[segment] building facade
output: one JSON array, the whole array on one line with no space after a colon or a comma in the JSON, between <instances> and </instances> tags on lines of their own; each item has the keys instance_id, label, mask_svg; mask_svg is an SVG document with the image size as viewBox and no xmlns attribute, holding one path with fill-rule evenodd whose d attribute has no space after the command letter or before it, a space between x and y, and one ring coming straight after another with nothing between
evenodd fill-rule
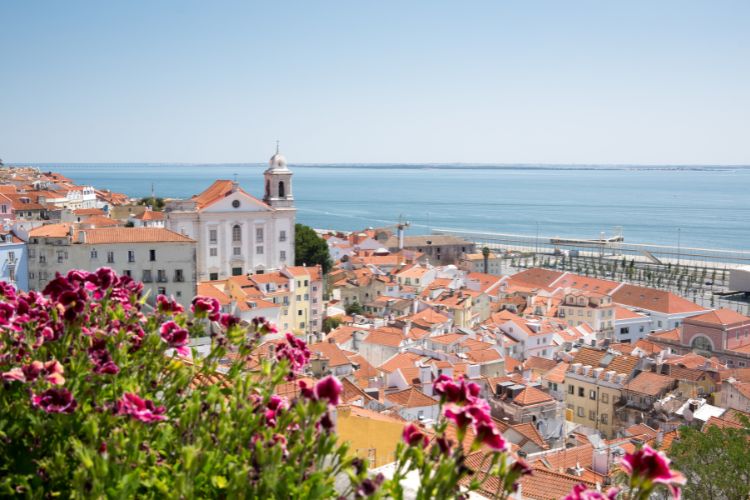
<instances>
[{"instance_id":1,"label":"building facade","mask_svg":"<svg viewBox=\"0 0 750 500\"><path fill-rule=\"evenodd\" d=\"M218 180L203 192L187 200L178 200L168 203L165 209L166 227L197 241L197 264L199 281L213 281L239 275L260 273L280 269L286 265L294 264L294 244L295 210L292 189L292 173L287 166L286 159L278 152L271 158L269 168L264 172L265 194L262 202L245 191L235 182L228 180Z\"/></svg>"},{"instance_id":2,"label":"building facade","mask_svg":"<svg viewBox=\"0 0 750 500\"><path fill-rule=\"evenodd\" d=\"M73 269L93 271L101 267L110 267L120 274L124 274L144 283L144 293L149 291L149 301L153 302L158 294L172 296L183 305L189 305L196 292L196 249L195 241L183 235L161 228L116 228L82 229L74 224L59 223L34 228L29 234L28 248L29 268L29 289L42 290L57 272L64 273Z\"/></svg>"},{"instance_id":3,"label":"building facade","mask_svg":"<svg viewBox=\"0 0 750 500\"><path fill-rule=\"evenodd\" d=\"M11 231L5 231L0 234L0 281L4 281L11 284L18 290L28 290L28 261L27 256L26 243L17 236Z\"/></svg>"}]
</instances>

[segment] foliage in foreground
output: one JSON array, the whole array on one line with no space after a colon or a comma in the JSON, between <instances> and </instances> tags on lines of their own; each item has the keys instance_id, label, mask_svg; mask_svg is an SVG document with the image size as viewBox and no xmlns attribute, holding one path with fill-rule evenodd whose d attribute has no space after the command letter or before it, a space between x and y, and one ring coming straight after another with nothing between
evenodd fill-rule
<instances>
[{"instance_id":1,"label":"foliage in foreground","mask_svg":"<svg viewBox=\"0 0 750 500\"><path fill-rule=\"evenodd\" d=\"M289 334L270 357L251 364L250 356L263 336L274 332L273 326L261 320L242 326L235 317L220 313L216 300L196 296L189 315L171 299L159 295L155 312L144 314L142 285L103 267L95 273L72 271L53 280L42 293L16 293L7 283L0 286L0 496L123 497L333 498L340 497L404 497L403 480L409 473L419 478L418 498L455 498L477 490L506 499L516 491L519 478L533 471L521 460L514 461L501 434L497 430L476 384L439 377L434 386L440 396L441 418L432 431L407 424L397 454L392 478L368 471L366 461L351 456L347 446L336 442L333 408L339 403L342 384L330 375L310 385L296 379L311 356L305 343ZM625 458L621 465L628 474L625 487L604 493L576 488L566 499L645 498L658 488L676 493L681 478L670 470L666 457L646 447ZM189 338L203 335L209 321L222 328L211 336L210 354L193 362ZM478 471L467 467L467 454L482 449L484 458ZM447 438L449 425L454 429L458 443ZM217 374L218 366L230 360L229 368ZM475 436L466 448L464 437Z\"/></svg>"}]
</instances>

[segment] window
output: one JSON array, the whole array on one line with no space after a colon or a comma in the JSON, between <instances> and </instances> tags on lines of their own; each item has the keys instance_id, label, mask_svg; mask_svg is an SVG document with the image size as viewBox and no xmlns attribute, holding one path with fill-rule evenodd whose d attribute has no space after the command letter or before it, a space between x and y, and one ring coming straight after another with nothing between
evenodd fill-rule
<instances>
[{"instance_id":1,"label":"window","mask_svg":"<svg viewBox=\"0 0 750 500\"><path fill-rule=\"evenodd\" d=\"M8 213L7 212L7 205L3 204L1 207L1 212L4 214Z\"/></svg>"},{"instance_id":2,"label":"window","mask_svg":"<svg viewBox=\"0 0 750 500\"><path fill-rule=\"evenodd\" d=\"M578 396L581 397L585 397L585 391L583 387L579 387L578 390Z\"/></svg>"},{"instance_id":3,"label":"window","mask_svg":"<svg viewBox=\"0 0 750 500\"><path fill-rule=\"evenodd\" d=\"M309 300L309 294L304 294L304 300Z\"/></svg>"},{"instance_id":4,"label":"window","mask_svg":"<svg viewBox=\"0 0 750 500\"><path fill-rule=\"evenodd\" d=\"M215 247L211 247L209 251L210 252L210 256L215 257L218 255L217 248Z\"/></svg>"},{"instance_id":5,"label":"window","mask_svg":"<svg viewBox=\"0 0 750 500\"><path fill-rule=\"evenodd\" d=\"M296 299L297 301L301 301L302 300L302 296L300 295L296 295Z\"/></svg>"},{"instance_id":6,"label":"window","mask_svg":"<svg viewBox=\"0 0 750 500\"><path fill-rule=\"evenodd\" d=\"M609 395L606 393L601 393L601 401L606 404L609 403Z\"/></svg>"},{"instance_id":7,"label":"window","mask_svg":"<svg viewBox=\"0 0 750 500\"><path fill-rule=\"evenodd\" d=\"M280 259L281 261L285 261L286 259L286 251L282 251L284 250L280 251Z\"/></svg>"},{"instance_id":8,"label":"window","mask_svg":"<svg viewBox=\"0 0 750 500\"><path fill-rule=\"evenodd\" d=\"M123 273L125 276L132 277L132 275L131 270L124 270Z\"/></svg>"},{"instance_id":9,"label":"window","mask_svg":"<svg viewBox=\"0 0 750 500\"><path fill-rule=\"evenodd\" d=\"M154 249L150 249L149 252L149 257L150 261L156 261L156 250Z\"/></svg>"},{"instance_id":10,"label":"window","mask_svg":"<svg viewBox=\"0 0 750 500\"><path fill-rule=\"evenodd\" d=\"M286 235L286 231L285 230L281 230L279 234L279 241L281 242L285 242L287 237Z\"/></svg>"},{"instance_id":11,"label":"window","mask_svg":"<svg viewBox=\"0 0 750 500\"><path fill-rule=\"evenodd\" d=\"M143 270L142 279L143 283L149 283L153 281L151 270Z\"/></svg>"},{"instance_id":12,"label":"window","mask_svg":"<svg viewBox=\"0 0 750 500\"><path fill-rule=\"evenodd\" d=\"M584 408L579 406L577 409L577 416L580 417L584 417L585 413L583 412L585 411Z\"/></svg>"},{"instance_id":13,"label":"window","mask_svg":"<svg viewBox=\"0 0 750 500\"><path fill-rule=\"evenodd\" d=\"M166 271L164 270L158 270L157 273L157 281L161 283L167 282L167 278Z\"/></svg>"},{"instance_id":14,"label":"window","mask_svg":"<svg viewBox=\"0 0 750 500\"><path fill-rule=\"evenodd\" d=\"M590 390L590 396L589 396L591 400L596 400L596 391L594 390Z\"/></svg>"},{"instance_id":15,"label":"window","mask_svg":"<svg viewBox=\"0 0 750 500\"><path fill-rule=\"evenodd\" d=\"M594 421L596 421L596 411L594 410L589 410L589 420Z\"/></svg>"},{"instance_id":16,"label":"window","mask_svg":"<svg viewBox=\"0 0 750 500\"><path fill-rule=\"evenodd\" d=\"M278 183L278 197L282 198L285 197L285 188L283 180Z\"/></svg>"},{"instance_id":17,"label":"window","mask_svg":"<svg viewBox=\"0 0 750 500\"><path fill-rule=\"evenodd\" d=\"M176 269L175 272L174 281L177 282L183 282L184 280L183 270L181 269Z\"/></svg>"},{"instance_id":18,"label":"window","mask_svg":"<svg viewBox=\"0 0 750 500\"><path fill-rule=\"evenodd\" d=\"M568 388L568 393L572 395L576 394L575 393L575 386L571 385L569 385Z\"/></svg>"},{"instance_id":19,"label":"window","mask_svg":"<svg viewBox=\"0 0 750 500\"><path fill-rule=\"evenodd\" d=\"M644 331L644 326L640 326L639 331L641 333L645 332Z\"/></svg>"},{"instance_id":20,"label":"window","mask_svg":"<svg viewBox=\"0 0 750 500\"><path fill-rule=\"evenodd\" d=\"M209 273L209 279L210 281L214 281L218 280L218 273Z\"/></svg>"},{"instance_id":21,"label":"window","mask_svg":"<svg viewBox=\"0 0 750 500\"><path fill-rule=\"evenodd\" d=\"M232 227L232 241L235 242L241 242L241 226L237 224Z\"/></svg>"},{"instance_id":22,"label":"window","mask_svg":"<svg viewBox=\"0 0 750 500\"><path fill-rule=\"evenodd\" d=\"M16 259L15 254L13 251L9 251L8 254L8 260L11 262L15 262Z\"/></svg>"},{"instance_id":23,"label":"window","mask_svg":"<svg viewBox=\"0 0 750 500\"><path fill-rule=\"evenodd\" d=\"M302 316L303 312L303 310L298 310L298 316Z\"/></svg>"},{"instance_id":24,"label":"window","mask_svg":"<svg viewBox=\"0 0 750 500\"><path fill-rule=\"evenodd\" d=\"M256 254L261 255L264 253L264 249L263 246L256 246Z\"/></svg>"},{"instance_id":25,"label":"window","mask_svg":"<svg viewBox=\"0 0 750 500\"><path fill-rule=\"evenodd\" d=\"M663 327L662 326L662 322L660 319L657 323L659 328Z\"/></svg>"},{"instance_id":26,"label":"window","mask_svg":"<svg viewBox=\"0 0 750 500\"><path fill-rule=\"evenodd\" d=\"M309 284L309 280L304 280L304 286L308 286Z\"/></svg>"},{"instance_id":27,"label":"window","mask_svg":"<svg viewBox=\"0 0 750 500\"><path fill-rule=\"evenodd\" d=\"M264 238L264 233L263 228L256 228L256 242L258 243L262 243Z\"/></svg>"},{"instance_id":28,"label":"window","mask_svg":"<svg viewBox=\"0 0 750 500\"><path fill-rule=\"evenodd\" d=\"M131 263L135 262L135 252L132 250L128 250L128 262Z\"/></svg>"},{"instance_id":29,"label":"window","mask_svg":"<svg viewBox=\"0 0 750 500\"><path fill-rule=\"evenodd\" d=\"M107 254L107 263L114 263L114 252L112 251L108 251Z\"/></svg>"},{"instance_id":30,"label":"window","mask_svg":"<svg viewBox=\"0 0 750 500\"><path fill-rule=\"evenodd\" d=\"M157 293L161 295L166 295L166 288L164 287L159 287L158 286Z\"/></svg>"},{"instance_id":31,"label":"window","mask_svg":"<svg viewBox=\"0 0 750 500\"><path fill-rule=\"evenodd\" d=\"M601 416L601 423L606 424L604 425L608 424L608 414L604 413Z\"/></svg>"},{"instance_id":32,"label":"window","mask_svg":"<svg viewBox=\"0 0 750 500\"><path fill-rule=\"evenodd\" d=\"M98 258L97 250L96 249L92 249L90 252L90 257L92 260Z\"/></svg>"},{"instance_id":33,"label":"window","mask_svg":"<svg viewBox=\"0 0 750 500\"><path fill-rule=\"evenodd\" d=\"M239 276L243 274L242 269L241 267L236 267L232 268L232 275L235 276Z\"/></svg>"},{"instance_id":34,"label":"window","mask_svg":"<svg viewBox=\"0 0 750 500\"><path fill-rule=\"evenodd\" d=\"M240 256L241 254L241 248L239 247L233 247L233 255L236 256Z\"/></svg>"},{"instance_id":35,"label":"window","mask_svg":"<svg viewBox=\"0 0 750 500\"><path fill-rule=\"evenodd\" d=\"M304 322L300 322L299 324L299 328L303 328L305 327L305 323Z\"/></svg>"},{"instance_id":36,"label":"window","mask_svg":"<svg viewBox=\"0 0 750 500\"><path fill-rule=\"evenodd\" d=\"M28 252L29 256L29 258L33 258L32 259L36 257L36 250L33 248L29 248Z\"/></svg>"},{"instance_id":37,"label":"window","mask_svg":"<svg viewBox=\"0 0 750 500\"><path fill-rule=\"evenodd\" d=\"M64 253L63 251L57 251L57 262L59 263L63 263L65 258Z\"/></svg>"},{"instance_id":38,"label":"window","mask_svg":"<svg viewBox=\"0 0 750 500\"><path fill-rule=\"evenodd\" d=\"M209 232L209 242L212 244L216 244L218 240L217 234L217 230L215 229L210 229Z\"/></svg>"},{"instance_id":39,"label":"window","mask_svg":"<svg viewBox=\"0 0 750 500\"><path fill-rule=\"evenodd\" d=\"M620 334L628 334L629 332L629 327L624 327L620 328Z\"/></svg>"}]
</instances>

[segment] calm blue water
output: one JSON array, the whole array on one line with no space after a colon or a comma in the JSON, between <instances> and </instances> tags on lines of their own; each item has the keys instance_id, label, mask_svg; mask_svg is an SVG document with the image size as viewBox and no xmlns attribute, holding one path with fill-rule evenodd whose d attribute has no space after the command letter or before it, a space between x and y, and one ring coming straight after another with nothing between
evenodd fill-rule
<instances>
[{"instance_id":1,"label":"calm blue water","mask_svg":"<svg viewBox=\"0 0 750 500\"><path fill-rule=\"evenodd\" d=\"M427 233L430 227L517 233L535 235L538 227L541 236L598 237L601 230L610 234L615 226L622 226L626 241L676 245L680 227L682 246L750 249L750 167L578 167L407 165L294 165L294 189L299 221L317 227L351 230L394 223L402 215L412 222L411 234ZM218 178L231 179L235 173L245 189L259 197L263 190L262 173L267 165L251 164L174 165L170 164L39 164L41 168L56 170L80 183L139 196L149 195L152 182L158 197L185 197L198 193Z\"/></svg>"}]
</instances>

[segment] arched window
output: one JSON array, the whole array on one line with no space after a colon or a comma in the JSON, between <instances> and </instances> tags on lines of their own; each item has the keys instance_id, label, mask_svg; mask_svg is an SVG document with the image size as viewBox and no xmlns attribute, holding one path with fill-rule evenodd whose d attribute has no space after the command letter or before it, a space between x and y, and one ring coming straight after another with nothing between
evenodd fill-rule
<instances>
[{"instance_id":1,"label":"arched window","mask_svg":"<svg viewBox=\"0 0 750 500\"><path fill-rule=\"evenodd\" d=\"M284 182L282 181L280 181L278 187L278 197L282 198L285 197L285 189Z\"/></svg>"},{"instance_id":2,"label":"arched window","mask_svg":"<svg viewBox=\"0 0 750 500\"><path fill-rule=\"evenodd\" d=\"M709 353L713 351L713 346L710 340L703 336L698 336L693 339L691 344L692 348L700 353L701 352Z\"/></svg>"},{"instance_id":3,"label":"arched window","mask_svg":"<svg viewBox=\"0 0 750 500\"><path fill-rule=\"evenodd\" d=\"M237 224L233 226L232 231L232 241L235 242L241 242L242 237L241 232L241 226Z\"/></svg>"},{"instance_id":4,"label":"arched window","mask_svg":"<svg viewBox=\"0 0 750 500\"><path fill-rule=\"evenodd\" d=\"M271 196L271 192L270 181L266 181L266 186L265 191L266 197L270 197Z\"/></svg>"}]
</instances>

